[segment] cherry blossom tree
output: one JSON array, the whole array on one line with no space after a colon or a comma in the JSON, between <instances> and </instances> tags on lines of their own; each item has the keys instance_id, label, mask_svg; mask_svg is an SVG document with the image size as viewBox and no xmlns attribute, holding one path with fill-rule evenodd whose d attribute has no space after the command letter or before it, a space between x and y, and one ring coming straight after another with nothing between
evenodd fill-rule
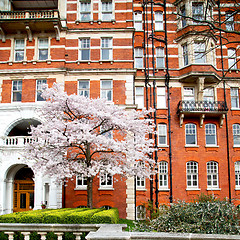
<instances>
[{"instance_id":1,"label":"cherry blossom tree","mask_svg":"<svg viewBox=\"0 0 240 240\"><path fill-rule=\"evenodd\" d=\"M53 88L46 88L42 95L47 100L41 109L39 114L43 119L42 124L35 127L31 126L31 133L34 140L26 146L25 157L28 162L34 162L32 167L36 172L40 171L44 174L55 177L59 181L79 175L87 178L88 207L92 208L92 182L94 177L103 174L108 174L112 175L117 174L128 176L150 177L151 171L149 167L152 161L149 156L153 152L152 141L146 136L153 131L152 124L149 119L145 118L147 111L126 110L122 107L110 103L103 99L91 99L78 95L68 95L62 89L62 85L54 84ZM146 165L136 163L140 161L144 162Z\"/></svg>"}]
</instances>

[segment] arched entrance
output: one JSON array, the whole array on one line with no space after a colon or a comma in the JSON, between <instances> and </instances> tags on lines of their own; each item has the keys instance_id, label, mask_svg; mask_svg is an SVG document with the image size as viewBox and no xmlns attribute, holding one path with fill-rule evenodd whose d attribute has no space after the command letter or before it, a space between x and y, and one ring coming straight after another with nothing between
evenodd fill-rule
<instances>
[{"instance_id":1,"label":"arched entrance","mask_svg":"<svg viewBox=\"0 0 240 240\"><path fill-rule=\"evenodd\" d=\"M33 179L34 175L32 170L28 167L26 166L22 168L16 173L16 174L14 178L13 189L13 212L27 211L33 209L34 207L34 183Z\"/></svg>"}]
</instances>

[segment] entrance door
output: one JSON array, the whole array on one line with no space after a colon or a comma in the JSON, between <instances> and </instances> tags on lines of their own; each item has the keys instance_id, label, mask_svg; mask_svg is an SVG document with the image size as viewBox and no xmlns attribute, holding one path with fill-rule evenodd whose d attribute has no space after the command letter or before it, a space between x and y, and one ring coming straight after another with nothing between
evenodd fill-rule
<instances>
[{"instance_id":1,"label":"entrance door","mask_svg":"<svg viewBox=\"0 0 240 240\"><path fill-rule=\"evenodd\" d=\"M14 185L14 207L13 211L15 212L26 211L33 209L34 205L34 185L33 181L15 180Z\"/></svg>"},{"instance_id":2,"label":"entrance door","mask_svg":"<svg viewBox=\"0 0 240 240\"><path fill-rule=\"evenodd\" d=\"M17 173L14 180L13 209L14 212L27 211L33 209L34 205L34 181L32 180L33 176L33 173L31 169L27 167L23 167L25 168L20 169Z\"/></svg>"}]
</instances>

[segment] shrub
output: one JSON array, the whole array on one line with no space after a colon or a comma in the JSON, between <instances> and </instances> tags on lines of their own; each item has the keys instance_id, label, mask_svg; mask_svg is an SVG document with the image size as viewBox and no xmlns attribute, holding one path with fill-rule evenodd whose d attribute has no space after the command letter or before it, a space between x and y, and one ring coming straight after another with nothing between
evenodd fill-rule
<instances>
[{"instance_id":1,"label":"shrub","mask_svg":"<svg viewBox=\"0 0 240 240\"><path fill-rule=\"evenodd\" d=\"M200 233L215 234L240 234L239 224L239 220L237 218L237 208L232 204L227 201L221 201L215 198L211 198L210 202L206 197L201 196L199 199L200 201L195 200L194 202L188 203L181 201L178 202L165 209L163 208L159 215L156 219L142 223L140 222L136 225L135 230L142 231L174 232Z\"/></svg>"},{"instance_id":2,"label":"shrub","mask_svg":"<svg viewBox=\"0 0 240 240\"><path fill-rule=\"evenodd\" d=\"M70 214L66 216L65 221L70 224L86 224L91 223L91 218L94 214L98 212L103 211L103 209L88 209L87 211L83 208L81 209L86 211L75 212Z\"/></svg>"},{"instance_id":3,"label":"shrub","mask_svg":"<svg viewBox=\"0 0 240 240\"><path fill-rule=\"evenodd\" d=\"M91 222L94 223L110 223L108 224L112 223L115 224L119 222L119 214L118 209L114 208L109 209L111 210L104 210L100 212L94 214L91 218Z\"/></svg>"}]
</instances>

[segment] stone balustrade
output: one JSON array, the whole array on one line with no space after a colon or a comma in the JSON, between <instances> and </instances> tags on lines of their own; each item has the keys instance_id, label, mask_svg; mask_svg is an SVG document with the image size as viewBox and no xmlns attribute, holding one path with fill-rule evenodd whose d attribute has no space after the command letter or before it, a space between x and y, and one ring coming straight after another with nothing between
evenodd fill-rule
<instances>
[{"instance_id":1,"label":"stone balustrade","mask_svg":"<svg viewBox=\"0 0 240 240\"><path fill-rule=\"evenodd\" d=\"M52 232L56 235L58 240L62 240L62 236L67 232L71 232L76 236L76 240L80 240L81 238L82 233L94 232L98 230L99 229L101 225L95 224L38 224L8 223L0 223L0 232L4 232L8 237L9 240L13 240L14 233L16 232L20 232L24 236L24 240L30 240L30 235L32 232L36 232L41 236L40 240L45 240L48 232Z\"/></svg>"},{"instance_id":2,"label":"stone balustrade","mask_svg":"<svg viewBox=\"0 0 240 240\"><path fill-rule=\"evenodd\" d=\"M1 138L3 139L3 146L10 147L23 147L25 144L30 142L34 140L33 139L31 136L15 136L11 137L5 137Z\"/></svg>"},{"instance_id":3,"label":"stone balustrade","mask_svg":"<svg viewBox=\"0 0 240 240\"><path fill-rule=\"evenodd\" d=\"M76 236L75 240L80 240L82 233L88 233L85 240L133 240L137 239L142 240L240 240L240 236L238 235L205 234L178 233L145 232L127 232L123 231L127 226L124 224L28 224L6 223L0 223L0 232L4 232L8 237L9 240L13 240L13 236L15 232L20 232L24 235L24 240L30 240L30 236L31 232L37 232L40 236L40 240L45 240L48 232L52 232L56 235L58 240L62 240L63 234L67 232L71 232Z\"/></svg>"}]
</instances>

